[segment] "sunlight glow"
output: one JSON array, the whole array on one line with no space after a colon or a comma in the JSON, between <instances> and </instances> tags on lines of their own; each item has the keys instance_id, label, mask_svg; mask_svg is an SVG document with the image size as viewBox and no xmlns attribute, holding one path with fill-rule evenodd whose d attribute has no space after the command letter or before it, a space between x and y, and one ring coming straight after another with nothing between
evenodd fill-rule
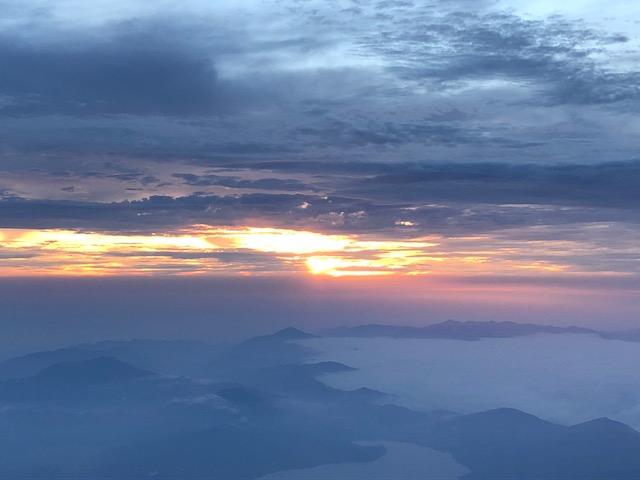
<instances>
[{"instance_id":1,"label":"sunlight glow","mask_svg":"<svg viewBox=\"0 0 640 480\"><path fill-rule=\"evenodd\" d=\"M256 228L250 228L243 230L225 230L224 234L234 242L236 248L244 248L263 252L276 253L305 254L320 252L341 251L345 250L353 241L350 237L339 235L326 235L312 232L278 229Z\"/></svg>"},{"instance_id":2,"label":"sunlight glow","mask_svg":"<svg viewBox=\"0 0 640 480\"><path fill-rule=\"evenodd\" d=\"M232 274L250 275L299 272L336 277L359 276L451 274L506 274L525 270L529 272L562 272L568 269L561 261L547 259L551 243L538 246L527 243L527 251L486 236L449 238L425 237L402 240L385 240L362 235L337 235L287 229L244 227L213 227L206 225L195 225L190 228L172 232L128 235L69 230L0 229L0 276L31 275L177 275ZM560 253L573 246L565 244L554 245Z\"/></svg>"},{"instance_id":3,"label":"sunlight glow","mask_svg":"<svg viewBox=\"0 0 640 480\"><path fill-rule=\"evenodd\" d=\"M40 248L44 250L91 252L106 252L121 249L137 249L141 251L154 251L158 249L175 249L186 250L211 248L211 245L202 238L185 236L155 235L144 236L140 235L111 235L95 233L81 233L69 230L27 230L21 229L11 230L5 229L0 232L0 244L5 248Z\"/></svg>"},{"instance_id":4,"label":"sunlight glow","mask_svg":"<svg viewBox=\"0 0 640 480\"><path fill-rule=\"evenodd\" d=\"M315 256L306 258L306 263L311 274L324 274L336 277L349 275L353 276L378 275L389 275L394 273L390 270L383 270L369 269L375 266L372 261L362 260L351 260L338 257Z\"/></svg>"}]
</instances>

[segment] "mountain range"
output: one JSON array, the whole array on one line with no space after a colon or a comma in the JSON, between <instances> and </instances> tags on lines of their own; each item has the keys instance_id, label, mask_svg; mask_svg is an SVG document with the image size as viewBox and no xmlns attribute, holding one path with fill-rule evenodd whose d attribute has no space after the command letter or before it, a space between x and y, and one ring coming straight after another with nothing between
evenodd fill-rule
<instances>
[{"instance_id":1,"label":"mountain range","mask_svg":"<svg viewBox=\"0 0 640 480\"><path fill-rule=\"evenodd\" d=\"M631 341L640 341L640 330L633 330L609 332L574 326L561 327L557 326L526 323L485 321L484 322L472 321L463 322L452 320L442 322L421 327L372 324L353 326L341 326L336 328L324 330L322 334L328 337L348 337L371 338L379 337L394 338L428 338L466 340L473 341L485 338L509 338L543 333L550 334L587 334L596 335L604 339Z\"/></svg>"},{"instance_id":2,"label":"mountain range","mask_svg":"<svg viewBox=\"0 0 640 480\"><path fill-rule=\"evenodd\" d=\"M323 374L339 375L354 371L354 367L333 361L316 362L312 346L316 336L291 327L269 335L252 338L234 345L210 346L201 342L139 340L79 345L48 352L37 352L0 363L0 370L7 379L0 381L0 477L64 479L68 478L251 479L278 472L344 462L371 462L386 454L383 442L405 442L449 453L455 461L469 469L467 480L547 478L567 479L640 478L640 432L606 417L571 426L559 425L509 407L468 414L445 411L424 411L393 405L393 395L364 386L349 391L322 383ZM472 340L544 333L598 334L587 329L509 323L451 321L423 328L370 325L338 330L342 335L441 338ZM181 365L171 368L172 358Z\"/></svg>"}]
</instances>

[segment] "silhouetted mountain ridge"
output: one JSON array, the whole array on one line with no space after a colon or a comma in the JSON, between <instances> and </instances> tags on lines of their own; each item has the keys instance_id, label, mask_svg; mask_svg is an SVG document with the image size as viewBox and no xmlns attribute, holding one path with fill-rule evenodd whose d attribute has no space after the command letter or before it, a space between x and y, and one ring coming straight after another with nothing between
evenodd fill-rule
<instances>
[{"instance_id":1,"label":"silhouetted mountain ridge","mask_svg":"<svg viewBox=\"0 0 640 480\"><path fill-rule=\"evenodd\" d=\"M599 334L600 332L585 328L573 326L563 327L511 322L507 321L499 322L492 321L480 322L473 321L461 322L453 320L446 321L422 327L370 324L351 327L344 326L325 331L325 335L335 337L378 337L401 338L434 338L468 340L478 340L482 338L506 338L543 333L552 333Z\"/></svg>"},{"instance_id":2,"label":"silhouetted mountain ridge","mask_svg":"<svg viewBox=\"0 0 640 480\"><path fill-rule=\"evenodd\" d=\"M36 401L40 402L73 395L79 391L99 385L123 382L154 375L153 372L142 370L110 356L103 356L75 362L64 362L52 365L33 376L27 378L7 380L0 383L0 399L11 402L22 401Z\"/></svg>"},{"instance_id":3,"label":"silhouetted mountain ridge","mask_svg":"<svg viewBox=\"0 0 640 480\"><path fill-rule=\"evenodd\" d=\"M127 341L119 341L109 340L93 343L87 343L75 345L50 351L37 352L16 357L0 362L0 379L25 378L33 375L50 366L58 363L74 361L82 361L103 356L112 356L141 369L151 370L155 372L178 375L186 375L199 366L210 361L224 351L227 347L223 345L211 345L203 342L187 340L155 340L135 339Z\"/></svg>"},{"instance_id":4,"label":"silhouetted mountain ridge","mask_svg":"<svg viewBox=\"0 0 640 480\"><path fill-rule=\"evenodd\" d=\"M617 331L613 331L601 332L600 335L603 339L614 340L626 341L631 342L640 342L640 329L630 329L632 330Z\"/></svg>"},{"instance_id":5,"label":"silhouetted mountain ridge","mask_svg":"<svg viewBox=\"0 0 640 480\"><path fill-rule=\"evenodd\" d=\"M512 408L503 408L462 416L436 424L430 429L427 444L435 448L450 452L456 460L472 470L467 479L518 479L541 478L595 479L608 478L640 478L640 433L625 425L607 418L598 419L569 427L555 424Z\"/></svg>"},{"instance_id":6,"label":"silhouetted mountain ridge","mask_svg":"<svg viewBox=\"0 0 640 480\"><path fill-rule=\"evenodd\" d=\"M287 327L271 335L271 337L275 337L284 340L300 340L312 338L317 338L317 336L303 331L298 329L294 327Z\"/></svg>"},{"instance_id":7,"label":"silhouetted mountain ridge","mask_svg":"<svg viewBox=\"0 0 640 480\"><path fill-rule=\"evenodd\" d=\"M199 478L250 479L271 472L336 462L370 461L385 453L382 447L364 447L355 441L392 441L413 443L446 452L470 470L468 479L514 480L540 478L573 479L640 478L640 433L626 425L604 417L571 426L559 425L509 407L464 415L446 411L419 411L389 403L394 396L354 383L349 391L324 384L322 375L354 372L355 368L335 361L312 362L324 355L311 351L314 336L292 327L267 335L251 338L225 350L210 350L206 344L136 340L129 342L99 342L15 359L8 367L33 369L40 361L47 365L29 377L0 381L0 452L0 476L27 478ZM372 324L353 328L360 335L416 336L420 338L456 338L470 340L541 333L593 333L587 329L519 324L512 322L447 322L426 327L398 327ZM124 359L128 357L170 367L173 361L181 361L184 368L209 358L205 371L214 370L207 378L156 374ZM87 355L92 357L51 363L55 359ZM407 364L405 368L438 368L433 366Z\"/></svg>"},{"instance_id":8,"label":"silhouetted mountain ridge","mask_svg":"<svg viewBox=\"0 0 640 480\"><path fill-rule=\"evenodd\" d=\"M145 376L153 375L153 372L142 370L111 356L102 356L82 361L59 363L46 368L34 376L29 380L45 383L61 385L68 385L72 384L82 386L100 383L106 383L116 381L124 381Z\"/></svg>"},{"instance_id":9,"label":"silhouetted mountain ridge","mask_svg":"<svg viewBox=\"0 0 640 480\"><path fill-rule=\"evenodd\" d=\"M313 351L296 343L296 341L310 339L316 336L292 327L288 327L273 334L254 337L248 339L228 349L205 366L199 373L204 377L220 380L230 380L239 375L243 375L248 371L264 367L297 363L312 356Z\"/></svg>"}]
</instances>

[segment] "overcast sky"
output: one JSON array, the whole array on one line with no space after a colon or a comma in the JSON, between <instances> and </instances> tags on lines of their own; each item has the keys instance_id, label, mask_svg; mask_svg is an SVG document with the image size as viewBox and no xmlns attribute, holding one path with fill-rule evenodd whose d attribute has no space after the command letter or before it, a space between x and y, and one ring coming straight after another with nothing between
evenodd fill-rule
<instances>
[{"instance_id":1,"label":"overcast sky","mask_svg":"<svg viewBox=\"0 0 640 480\"><path fill-rule=\"evenodd\" d=\"M500 284L505 291L523 285L614 291L636 301L640 282L640 119L640 24L640 5L628 1L410 0L246 0L238 1L0 0L0 272L1 276L230 274L235 275L313 274L334 276L405 275L447 279L460 290ZM630 324L632 307L619 318Z\"/></svg>"}]
</instances>

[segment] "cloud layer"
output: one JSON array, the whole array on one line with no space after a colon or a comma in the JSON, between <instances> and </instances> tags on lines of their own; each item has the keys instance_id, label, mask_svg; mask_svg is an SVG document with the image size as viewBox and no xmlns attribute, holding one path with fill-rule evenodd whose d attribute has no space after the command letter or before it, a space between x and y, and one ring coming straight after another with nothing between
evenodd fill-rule
<instances>
[{"instance_id":1,"label":"cloud layer","mask_svg":"<svg viewBox=\"0 0 640 480\"><path fill-rule=\"evenodd\" d=\"M640 47L626 18L635 8L614 1L612 18L601 19L584 4L561 9L561 15L514 1L481 2L371 1L241 2L217 6L193 0L177 8L164 1L151 7L144 2L50 3L33 0L19 2L4 0L0 5L6 14L0 25L0 129L0 226L5 228L72 229L110 233L171 232L196 225L288 228L330 234L367 235L380 241L438 235L454 248L465 237L487 235L485 244L525 251L532 242L565 242L575 250L559 259L583 272L637 272L638 203L639 173L637 121L640 93L635 59ZM556 264L548 256L540 254L539 264Z\"/></svg>"},{"instance_id":2,"label":"cloud layer","mask_svg":"<svg viewBox=\"0 0 640 480\"><path fill-rule=\"evenodd\" d=\"M305 345L321 351L318 360L343 362L356 367L357 371L324 376L323 381L338 388L353 388L368 387L392 393L396 402L414 408L425 410L441 408L466 413L508 406L524 410L547 420L569 425L605 416L628 424L635 428L640 427L640 414L634 385L638 375L633 367L640 353L638 343L609 341L586 335L538 335L530 337L484 340L473 342L449 340L379 339L321 339L305 341Z\"/></svg>"}]
</instances>

